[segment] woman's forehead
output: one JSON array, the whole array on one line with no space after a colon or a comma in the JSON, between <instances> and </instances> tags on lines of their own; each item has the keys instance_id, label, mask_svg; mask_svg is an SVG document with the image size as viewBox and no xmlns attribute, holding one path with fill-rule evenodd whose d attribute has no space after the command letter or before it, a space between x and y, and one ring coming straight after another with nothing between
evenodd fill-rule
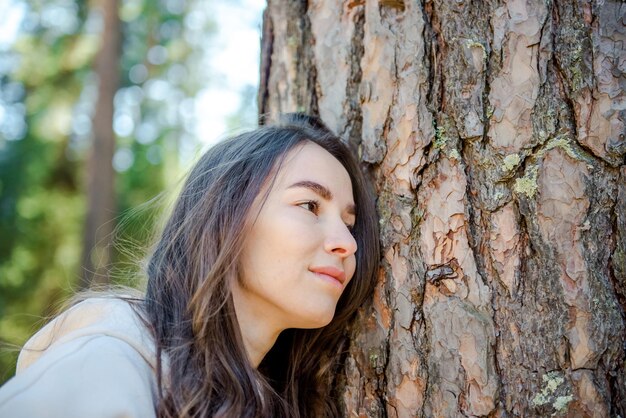
<instances>
[{"instance_id":1,"label":"woman's forehead","mask_svg":"<svg viewBox=\"0 0 626 418\"><path fill-rule=\"evenodd\" d=\"M349 191L349 196L353 195L352 183L349 175L346 169L333 155L317 144L308 141L301 145L289 151L279 169L277 175L277 185L282 188L289 188L293 183L312 182L317 183L323 186L329 190L331 195L346 195Z\"/></svg>"}]
</instances>

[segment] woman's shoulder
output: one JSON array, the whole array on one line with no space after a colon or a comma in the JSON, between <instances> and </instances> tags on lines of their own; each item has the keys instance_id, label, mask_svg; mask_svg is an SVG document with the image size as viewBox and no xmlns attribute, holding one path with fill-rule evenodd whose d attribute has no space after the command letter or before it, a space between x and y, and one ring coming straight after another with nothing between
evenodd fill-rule
<instances>
[{"instance_id":1,"label":"woman's shoulder","mask_svg":"<svg viewBox=\"0 0 626 418\"><path fill-rule=\"evenodd\" d=\"M151 365L155 367L155 344L143 315L142 303L138 300L116 295L103 295L87 299L73 306L59 315L40 330L28 340L21 352L18 360L17 373L21 372L37 361L48 352L53 349L76 339L88 336L104 336L109 337L129 345L134 349Z\"/></svg>"},{"instance_id":2,"label":"woman's shoulder","mask_svg":"<svg viewBox=\"0 0 626 418\"><path fill-rule=\"evenodd\" d=\"M149 332L140 316L142 311L123 298L97 297L77 304L60 315L38 332L27 344L21 354L18 374L0 389L0 416L34 416L96 416L100 417L119 416L153 416L157 392L154 368L154 346Z\"/></svg>"}]
</instances>

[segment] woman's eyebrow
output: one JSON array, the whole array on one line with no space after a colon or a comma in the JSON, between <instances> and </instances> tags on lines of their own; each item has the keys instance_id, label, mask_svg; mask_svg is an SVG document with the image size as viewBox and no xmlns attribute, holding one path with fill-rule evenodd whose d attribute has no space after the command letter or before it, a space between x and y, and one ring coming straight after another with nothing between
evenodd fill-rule
<instances>
[{"instance_id":1,"label":"woman's eyebrow","mask_svg":"<svg viewBox=\"0 0 626 418\"><path fill-rule=\"evenodd\" d=\"M332 200L333 196L332 192L324 186L316 182L304 180L305 181L299 181L289 186L288 188L296 188L300 187L309 189L311 190L326 200Z\"/></svg>"},{"instance_id":2,"label":"woman's eyebrow","mask_svg":"<svg viewBox=\"0 0 626 418\"><path fill-rule=\"evenodd\" d=\"M288 188L296 188L300 187L310 189L321 197L326 200L332 200L333 196L332 192L326 187L316 182L308 180L302 180L304 181L299 181L289 186ZM354 204L350 204L347 208L347 212L352 215L356 215L356 208Z\"/></svg>"}]
</instances>

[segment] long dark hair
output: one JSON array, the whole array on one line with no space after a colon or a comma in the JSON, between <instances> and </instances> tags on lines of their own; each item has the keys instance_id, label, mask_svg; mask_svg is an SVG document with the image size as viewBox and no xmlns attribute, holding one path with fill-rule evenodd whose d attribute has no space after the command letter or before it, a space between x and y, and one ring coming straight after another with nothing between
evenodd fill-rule
<instances>
[{"instance_id":1,"label":"long dark hair","mask_svg":"<svg viewBox=\"0 0 626 418\"><path fill-rule=\"evenodd\" d=\"M156 413L162 417L247 417L270 416L300 417L337 415L335 402L327 395L329 382L337 366L338 355L344 349L346 327L356 311L372 292L379 260L378 225L374 201L356 161L348 148L317 119L299 113L284 116L276 125L262 127L226 140L209 149L191 171L147 266L148 282L145 305L147 319L155 334L159 359L167 359L167 364L159 364L157 373L160 394ZM240 279L239 257L247 234L257 214L251 212L252 204L266 182L272 181L288 152L305 141L316 143L333 155L346 169L352 182L357 214L353 233L357 242L356 271L340 299L332 322L323 328L310 330L290 329L283 332L257 369L249 363L237 321L230 291L232 283Z\"/></svg>"}]
</instances>

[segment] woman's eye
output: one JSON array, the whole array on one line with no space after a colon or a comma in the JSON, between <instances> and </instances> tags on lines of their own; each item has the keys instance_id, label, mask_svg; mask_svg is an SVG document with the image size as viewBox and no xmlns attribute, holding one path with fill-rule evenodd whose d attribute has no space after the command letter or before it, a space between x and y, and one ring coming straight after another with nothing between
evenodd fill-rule
<instances>
[{"instance_id":1,"label":"woman's eye","mask_svg":"<svg viewBox=\"0 0 626 418\"><path fill-rule=\"evenodd\" d=\"M319 207L319 205L317 201L307 201L297 205L307 210L316 214L317 214Z\"/></svg>"}]
</instances>

